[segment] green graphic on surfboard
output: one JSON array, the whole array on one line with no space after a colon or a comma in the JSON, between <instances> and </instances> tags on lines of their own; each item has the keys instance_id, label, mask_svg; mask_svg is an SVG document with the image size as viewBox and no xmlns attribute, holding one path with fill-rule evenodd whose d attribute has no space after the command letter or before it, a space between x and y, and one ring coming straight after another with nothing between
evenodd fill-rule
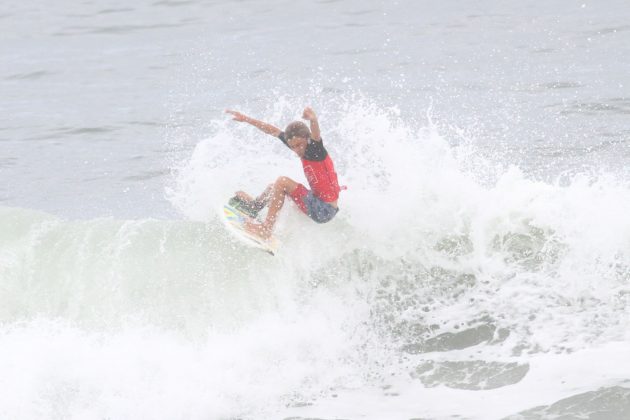
<instances>
[{"instance_id":1,"label":"green graphic on surfboard","mask_svg":"<svg viewBox=\"0 0 630 420\"><path fill-rule=\"evenodd\" d=\"M226 226L236 239L242 243L265 251L273 255L275 254L280 244L278 240L272 236L267 239L263 239L245 230L245 223L247 222L260 223L257 219L251 217L241 210L227 203L223 208L222 218Z\"/></svg>"}]
</instances>

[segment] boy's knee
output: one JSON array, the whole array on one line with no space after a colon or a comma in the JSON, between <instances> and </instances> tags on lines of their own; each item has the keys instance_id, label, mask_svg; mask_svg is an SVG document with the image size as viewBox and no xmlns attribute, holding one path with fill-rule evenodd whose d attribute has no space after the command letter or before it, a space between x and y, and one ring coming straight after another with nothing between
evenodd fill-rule
<instances>
[{"instance_id":1,"label":"boy's knee","mask_svg":"<svg viewBox=\"0 0 630 420\"><path fill-rule=\"evenodd\" d=\"M284 189L285 189L290 185L291 181L288 177L282 176L279 176L275 182L275 185Z\"/></svg>"},{"instance_id":2,"label":"boy's knee","mask_svg":"<svg viewBox=\"0 0 630 420\"><path fill-rule=\"evenodd\" d=\"M275 182L277 184L286 184L289 179L289 178L285 176L281 176L277 178Z\"/></svg>"},{"instance_id":3,"label":"boy's knee","mask_svg":"<svg viewBox=\"0 0 630 420\"><path fill-rule=\"evenodd\" d=\"M295 183L291 179L285 176L282 176L277 178L274 184L274 188L287 192L291 189L291 186Z\"/></svg>"}]
</instances>

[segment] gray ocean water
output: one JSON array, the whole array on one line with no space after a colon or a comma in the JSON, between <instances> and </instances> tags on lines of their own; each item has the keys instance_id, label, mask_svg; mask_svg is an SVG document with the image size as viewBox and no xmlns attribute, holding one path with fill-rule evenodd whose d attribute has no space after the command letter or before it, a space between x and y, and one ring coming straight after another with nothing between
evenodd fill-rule
<instances>
[{"instance_id":1,"label":"gray ocean water","mask_svg":"<svg viewBox=\"0 0 630 420\"><path fill-rule=\"evenodd\" d=\"M630 4L626 0L560 1L236 1L168 0L53 2L37 0L0 5L0 260L0 419L469 419L630 419L630 164ZM332 223L316 227L288 205L278 225L283 250L273 258L238 244L225 232L216 211L232 191L244 188L254 193L281 174L301 179L300 165L280 143L228 119L223 110L236 109L281 126L299 117L307 104L318 112L326 145L348 190L340 199L341 213Z\"/></svg>"}]
</instances>

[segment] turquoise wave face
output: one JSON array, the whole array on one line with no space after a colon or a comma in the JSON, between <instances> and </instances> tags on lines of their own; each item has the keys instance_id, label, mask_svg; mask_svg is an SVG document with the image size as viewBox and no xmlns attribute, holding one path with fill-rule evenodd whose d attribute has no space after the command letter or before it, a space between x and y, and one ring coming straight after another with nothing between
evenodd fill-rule
<instances>
[{"instance_id":1,"label":"turquoise wave face","mask_svg":"<svg viewBox=\"0 0 630 420\"><path fill-rule=\"evenodd\" d=\"M573 414L592 407L593 398L625 395L621 378L626 354L628 256L619 236L606 237L610 229L597 224L574 230L568 219L582 220L596 213L583 208L552 221L535 212L537 208L562 208L575 197L596 196L603 200L614 186L577 184L572 187L544 186L543 190L511 207L494 200L481 218L481 207L459 214L464 230L452 223L403 235L381 236L381 229L371 230L349 217L325 231L320 225L305 225L298 211L289 207L279 225L284 247L274 258L233 241L216 215L211 213L206 221L124 220L107 219L65 220L42 212L0 207L0 276L3 280L0 298L0 370L5 378L19 375L25 386L11 390L16 397L1 406L15 418L28 418L42 412L77 416L82 408L101 416L142 412L158 419L179 412L184 405L192 410L186 418L241 416L247 418L306 415L310 413L355 413L354 393L372 393L376 401L400 398L411 415L418 394L443 402L450 398L470 398L468 393L501 390L502 401L514 397L509 410L497 402L490 410L471 403L449 409L479 417L508 415L535 408L542 413L555 413L556 408L539 403L551 395L556 401L571 397ZM437 414L441 411L432 404L421 412ZM507 195L517 178L505 182ZM380 417L377 404L369 419ZM39 386L44 375L51 389Z\"/></svg>"}]
</instances>

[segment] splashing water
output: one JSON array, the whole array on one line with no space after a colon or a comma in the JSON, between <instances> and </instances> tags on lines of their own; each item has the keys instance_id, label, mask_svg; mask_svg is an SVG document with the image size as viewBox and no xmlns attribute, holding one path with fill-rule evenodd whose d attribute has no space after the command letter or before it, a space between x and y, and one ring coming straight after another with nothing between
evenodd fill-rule
<instances>
[{"instance_id":1,"label":"splashing water","mask_svg":"<svg viewBox=\"0 0 630 420\"><path fill-rule=\"evenodd\" d=\"M235 243L222 227L217 210L237 188L256 193L281 174L303 182L299 161L279 142L248 127L221 119L213 122L211 132L175 170L175 178L166 193L187 221L94 219L74 222L35 211L0 208L0 275L3 280L0 335L1 409L6 418L265 418L323 416L382 418L393 414L383 407L395 400L396 416L439 416L463 414L477 418L498 418L536 407L543 413L556 400L590 392L623 393L630 373L623 359L630 346L628 316L630 265L630 191L626 181L612 174L580 174L549 183L531 179L515 167L495 164L475 152L468 143L449 142L439 134L448 130L437 123L406 120L396 109L384 109L362 98L335 102L320 114L324 141L348 190L341 194L339 215L326 225L313 224L288 203L283 210L276 230L284 245L275 258ZM291 122L297 101L285 98L256 116L271 121ZM484 390L491 407L479 406L476 391ZM479 166L492 174L479 177Z\"/></svg>"}]
</instances>

